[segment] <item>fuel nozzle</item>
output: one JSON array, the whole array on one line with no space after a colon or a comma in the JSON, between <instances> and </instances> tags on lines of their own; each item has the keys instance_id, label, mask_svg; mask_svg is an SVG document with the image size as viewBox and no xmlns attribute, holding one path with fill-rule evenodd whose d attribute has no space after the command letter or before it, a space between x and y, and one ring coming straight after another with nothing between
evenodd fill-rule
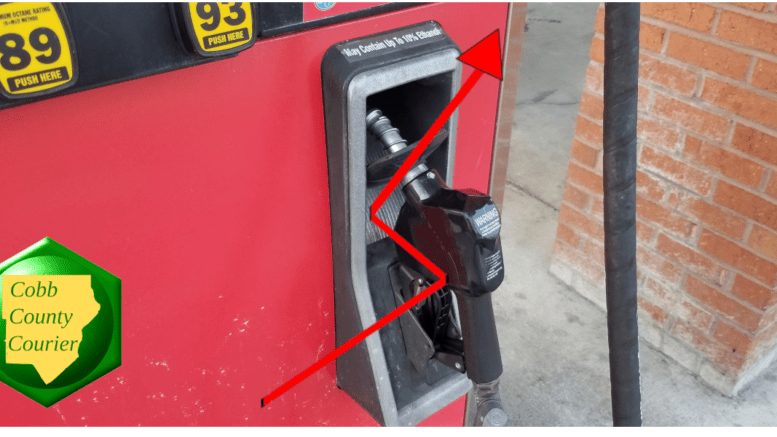
<instances>
[{"instance_id":1,"label":"fuel nozzle","mask_svg":"<svg viewBox=\"0 0 777 437\"><path fill-rule=\"evenodd\" d=\"M447 275L446 289L454 292L457 298L460 315L462 349L458 351L466 369L456 366L456 370L466 370L467 375L474 385L473 407L476 413L471 424L498 426L506 424L506 416L499 397L498 383L502 370L502 365L490 294L501 284L504 277L503 261L499 234L501 223L498 211L492 199L487 195L474 190L454 190L447 186L438 173L425 165L426 158L447 139L447 131L442 129L432 140L424 153L402 179L402 187L406 200L396 220L395 231L424 254ZM368 181L375 183L392 177L419 142L409 145L389 119L379 109L371 109L366 118L366 125L369 132L377 138L388 154L367 166ZM397 253L401 264L420 273L431 281L434 275L398 244ZM457 352L448 349L446 353Z\"/></svg>"}]
</instances>

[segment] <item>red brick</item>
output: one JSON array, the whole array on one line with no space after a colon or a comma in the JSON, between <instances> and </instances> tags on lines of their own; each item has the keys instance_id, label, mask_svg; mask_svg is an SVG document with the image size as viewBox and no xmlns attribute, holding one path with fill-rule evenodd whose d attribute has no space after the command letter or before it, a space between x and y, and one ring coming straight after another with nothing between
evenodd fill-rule
<instances>
[{"instance_id":1,"label":"red brick","mask_svg":"<svg viewBox=\"0 0 777 437\"><path fill-rule=\"evenodd\" d=\"M758 327L761 316L738 302L715 289L705 284L693 276L689 275L687 279L685 289L689 295L693 297L703 304L708 306L749 331L754 332Z\"/></svg>"},{"instance_id":2,"label":"red brick","mask_svg":"<svg viewBox=\"0 0 777 437\"><path fill-rule=\"evenodd\" d=\"M597 33L604 34L604 8L600 6L597 12L595 24L595 30Z\"/></svg>"},{"instance_id":3,"label":"red brick","mask_svg":"<svg viewBox=\"0 0 777 437\"><path fill-rule=\"evenodd\" d=\"M583 117L578 116L577 119L576 128L575 132L576 136L585 141L592 146L595 146L600 149L603 142L603 131L601 126Z\"/></svg>"},{"instance_id":4,"label":"red brick","mask_svg":"<svg viewBox=\"0 0 777 437\"><path fill-rule=\"evenodd\" d=\"M637 193L654 200L661 200L664 194L665 190L663 182L656 178L638 169L636 175L637 189Z\"/></svg>"},{"instance_id":5,"label":"red brick","mask_svg":"<svg viewBox=\"0 0 777 437\"><path fill-rule=\"evenodd\" d=\"M730 348L734 352L745 355L749 352L752 344L752 339L747 335L743 333L731 325L719 320L713 334L714 338Z\"/></svg>"},{"instance_id":6,"label":"red brick","mask_svg":"<svg viewBox=\"0 0 777 437\"><path fill-rule=\"evenodd\" d=\"M642 152L639 162L646 168L675 183L704 196L708 194L711 188L712 182L712 178L707 174L682 162L676 160L670 156L647 146L643 145Z\"/></svg>"},{"instance_id":7,"label":"red brick","mask_svg":"<svg viewBox=\"0 0 777 437\"><path fill-rule=\"evenodd\" d=\"M770 342L777 334L777 324L773 324L771 327L764 330L760 332L754 343L753 349L755 350L759 348L765 344Z\"/></svg>"},{"instance_id":8,"label":"red brick","mask_svg":"<svg viewBox=\"0 0 777 437\"><path fill-rule=\"evenodd\" d=\"M677 320L672 327L671 334L678 338L695 347L698 351L703 353L706 357L712 357L722 352L722 346L707 337L706 335L683 321Z\"/></svg>"},{"instance_id":9,"label":"red brick","mask_svg":"<svg viewBox=\"0 0 777 437\"><path fill-rule=\"evenodd\" d=\"M586 92L582 92L581 99L579 110L590 117L598 120L602 120L603 116L603 101L601 97Z\"/></svg>"},{"instance_id":10,"label":"red brick","mask_svg":"<svg viewBox=\"0 0 777 437\"><path fill-rule=\"evenodd\" d=\"M746 221L742 218L728 212L697 197L688 195L684 197L678 209L682 212L698 220L709 227L738 240L742 238L746 225Z\"/></svg>"},{"instance_id":11,"label":"red brick","mask_svg":"<svg viewBox=\"0 0 777 437\"><path fill-rule=\"evenodd\" d=\"M653 113L657 116L662 117L680 126L690 130L696 133L719 141L723 141L729 126L729 120L725 118L710 113L702 109L679 101L661 94L657 93L653 106ZM708 78L706 82L713 80Z\"/></svg>"},{"instance_id":12,"label":"red brick","mask_svg":"<svg viewBox=\"0 0 777 437\"><path fill-rule=\"evenodd\" d=\"M599 153L597 156L596 163L594 167L594 171L599 175L603 175L603 153Z\"/></svg>"},{"instance_id":13,"label":"red brick","mask_svg":"<svg viewBox=\"0 0 777 437\"><path fill-rule=\"evenodd\" d=\"M563 195L563 201L567 202L579 209L584 210L588 202L589 195L583 191L569 184L565 184Z\"/></svg>"},{"instance_id":14,"label":"red brick","mask_svg":"<svg viewBox=\"0 0 777 437\"><path fill-rule=\"evenodd\" d=\"M671 332L674 336L685 341L702 354L727 371L736 371L740 369L744 363L744 361L739 354L734 353L728 348L717 341L711 339L689 325L677 319Z\"/></svg>"},{"instance_id":15,"label":"red brick","mask_svg":"<svg viewBox=\"0 0 777 437\"><path fill-rule=\"evenodd\" d=\"M637 206L636 210L637 216L656 224L673 233L681 236L687 238L691 236L696 228L696 224L690 221L643 197L638 195L637 198Z\"/></svg>"},{"instance_id":16,"label":"red brick","mask_svg":"<svg viewBox=\"0 0 777 437\"><path fill-rule=\"evenodd\" d=\"M591 147L575 139L574 138L570 156L582 164L590 168L595 168L598 150Z\"/></svg>"},{"instance_id":17,"label":"red brick","mask_svg":"<svg viewBox=\"0 0 777 437\"><path fill-rule=\"evenodd\" d=\"M759 333L758 337L762 338L767 337L765 340L769 340L773 338L774 333L768 331L774 331L766 328L774 327L775 323L777 320L777 307L775 307L765 313L763 317L759 326L761 331Z\"/></svg>"},{"instance_id":18,"label":"red brick","mask_svg":"<svg viewBox=\"0 0 777 437\"><path fill-rule=\"evenodd\" d=\"M777 260L777 234L769 231L759 226L754 225L748 243L749 246L755 249L760 253Z\"/></svg>"},{"instance_id":19,"label":"red brick","mask_svg":"<svg viewBox=\"0 0 777 437\"><path fill-rule=\"evenodd\" d=\"M674 264L664 259L658 255L646 249L640 245L638 245L637 252L637 261L640 269L646 269L664 279L671 284L678 285L682 276L681 270Z\"/></svg>"},{"instance_id":20,"label":"red brick","mask_svg":"<svg viewBox=\"0 0 777 437\"><path fill-rule=\"evenodd\" d=\"M567 179L582 187L587 189L596 194L603 194L603 180L601 176L589 170L570 161L568 166Z\"/></svg>"},{"instance_id":21,"label":"red brick","mask_svg":"<svg viewBox=\"0 0 777 437\"><path fill-rule=\"evenodd\" d=\"M766 11L767 7L768 7L769 3L765 2L737 2L732 4L734 4L738 6L756 11L762 12Z\"/></svg>"},{"instance_id":22,"label":"red brick","mask_svg":"<svg viewBox=\"0 0 777 437\"><path fill-rule=\"evenodd\" d=\"M706 101L733 112L751 120L773 127L777 127L777 100L769 99L737 87L708 77L705 82L704 89L701 97Z\"/></svg>"},{"instance_id":23,"label":"red brick","mask_svg":"<svg viewBox=\"0 0 777 437\"><path fill-rule=\"evenodd\" d=\"M669 64L660 61L653 57L645 55L640 55L639 60L639 77L683 94L690 96L693 92L697 78L697 74L691 71Z\"/></svg>"},{"instance_id":24,"label":"red brick","mask_svg":"<svg viewBox=\"0 0 777 437\"><path fill-rule=\"evenodd\" d=\"M657 121L644 117L639 117L637 131L639 138L652 144L673 152L677 147L679 136L679 131Z\"/></svg>"},{"instance_id":25,"label":"red brick","mask_svg":"<svg viewBox=\"0 0 777 437\"><path fill-rule=\"evenodd\" d=\"M673 208L677 208L682 197L681 193L677 189L673 188L669 191L669 193L668 197L665 203L668 207Z\"/></svg>"},{"instance_id":26,"label":"red brick","mask_svg":"<svg viewBox=\"0 0 777 437\"><path fill-rule=\"evenodd\" d=\"M760 59L759 59L755 66L752 79L752 84L773 93L777 93L777 64Z\"/></svg>"},{"instance_id":27,"label":"red brick","mask_svg":"<svg viewBox=\"0 0 777 437\"><path fill-rule=\"evenodd\" d=\"M739 372L744 366L745 360L742 356L737 353L733 353L726 349L726 353L714 360L715 364L719 367L727 372Z\"/></svg>"},{"instance_id":28,"label":"red brick","mask_svg":"<svg viewBox=\"0 0 777 437\"><path fill-rule=\"evenodd\" d=\"M706 256L694 250L683 244L673 240L669 237L662 233L659 233L656 246L657 251L676 263L694 272L717 285L721 285L724 283L728 273L723 267Z\"/></svg>"},{"instance_id":29,"label":"red brick","mask_svg":"<svg viewBox=\"0 0 777 437\"><path fill-rule=\"evenodd\" d=\"M564 222L574 229L602 242L604 238L604 230L602 224L599 223L572 209L565 204L562 204L559 214L559 221Z\"/></svg>"},{"instance_id":30,"label":"red brick","mask_svg":"<svg viewBox=\"0 0 777 437\"><path fill-rule=\"evenodd\" d=\"M650 90L646 87L642 86L638 86L638 111L648 111L649 107Z\"/></svg>"},{"instance_id":31,"label":"red brick","mask_svg":"<svg viewBox=\"0 0 777 437\"><path fill-rule=\"evenodd\" d=\"M774 286L777 279L777 265L724 238L712 233L710 230L703 229L698 242L699 249L726 263L739 269L767 285Z\"/></svg>"},{"instance_id":32,"label":"red brick","mask_svg":"<svg viewBox=\"0 0 777 437\"><path fill-rule=\"evenodd\" d=\"M714 318L711 314L686 300L679 294L673 291L651 278L648 277L642 294L646 297L667 309L671 313L676 313L676 315L703 332L708 332Z\"/></svg>"},{"instance_id":33,"label":"red brick","mask_svg":"<svg viewBox=\"0 0 777 437\"><path fill-rule=\"evenodd\" d=\"M772 229L777 229L777 205L774 204L756 195L734 186L720 179L714 197L714 202L720 205L728 208L738 213Z\"/></svg>"},{"instance_id":34,"label":"red brick","mask_svg":"<svg viewBox=\"0 0 777 437\"><path fill-rule=\"evenodd\" d=\"M668 313L674 313L682 319L703 332L709 332L711 326L714 318L711 314L688 301L684 299L684 297L668 288L651 278L648 278L645 285L642 289L642 294L653 302L662 307L667 309Z\"/></svg>"},{"instance_id":35,"label":"red brick","mask_svg":"<svg viewBox=\"0 0 777 437\"><path fill-rule=\"evenodd\" d=\"M741 275L737 275L733 285L731 291L735 296L759 309L764 310L777 302L777 292L771 290L760 285L755 282L748 279Z\"/></svg>"},{"instance_id":36,"label":"red brick","mask_svg":"<svg viewBox=\"0 0 777 437\"><path fill-rule=\"evenodd\" d=\"M580 238L575 231L571 228L560 222L557 229L557 238L565 242L570 246L574 248L578 247L579 245Z\"/></svg>"},{"instance_id":37,"label":"red brick","mask_svg":"<svg viewBox=\"0 0 777 437\"><path fill-rule=\"evenodd\" d=\"M677 308L677 316L702 332L708 332L713 322L714 318L710 313L687 301L685 301Z\"/></svg>"},{"instance_id":38,"label":"red brick","mask_svg":"<svg viewBox=\"0 0 777 437\"><path fill-rule=\"evenodd\" d=\"M652 17L692 29L704 32L709 32L715 13L715 8L701 3L643 3L641 6L641 14Z\"/></svg>"},{"instance_id":39,"label":"red brick","mask_svg":"<svg viewBox=\"0 0 777 437\"><path fill-rule=\"evenodd\" d=\"M663 309L652 303L640 296L638 296L638 307L642 310L650 317L663 327L669 319L669 313Z\"/></svg>"},{"instance_id":40,"label":"red brick","mask_svg":"<svg viewBox=\"0 0 777 437\"><path fill-rule=\"evenodd\" d=\"M722 11L717 29L718 36L747 46L775 54L777 54L777 24L765 21L755 18L728 11Z\"/></svg>"},{"instance_id":41,"label":"red brick","mask_svg":"<svg viewBox=\"0 0 777 437\"><path fill-rule=\"evenodd\" d=\"M604 258L605 260L604 248L602 244L596 244L590 240L586 239L584 243L584 254L591 260L604 267Z\"/></svg>"},{"instance_id":42,"label":"red brick","mask_svg":"<svg viewBox=\"0 0 777 437\"><path fill-rule=\"evenodd\" d=\"M595 284L601 284L605 278L605 272L604 268L594 263L589 260L579 252L571 248L560 241L555 241L553 252L556 258L569 265L585 277Z\"/></svg>"},{"instance_id":43,"label":"red brick","mask_svg":"<svg viewBox=\"0 0 777 437\"><path fill-rule=\"evenodd\" d=\"M777 322L777 306L771 305L773 306L768 307L764 314L761 325L762 328L770 325ZM777 292L772 291L776 294Z\"/></svg>"},{"instance_id":44,"label":"red brick","mask_svg":"<svg viewBox=\"0 0 777 437\"><path fill-rule=\"evenodd\" d=\"M739 156L724 149L690 136L686 136L684 155L685 157L751 187L756 188L760 185L765 169L763 166L755 162Z\"/></svg>"},{"instance_id":45,"label":"red brick","mask_svg":"<svg viewBox=\"0 0 777 437\"><path fill-rule=\"evenodd\" d=\"M603 92L603 67L597 64L589 63L586 72L585 89L601 96Z\"/></svg>"},{"instance_id":46,"label":"red brick","mask_svg":"<svg viewBox=\"0 0 777 437\"><path fill-rule=\"evenodd\" d=\"M592 40L590 51L590 60L603 64L604 62L604 40L596 36Z\"/></svg>"},{"instance_id":47,"label":"red brick","mask_svg":"<svg viewBox=\"0 0 777 437\"><path fill-rule=\"evenodd\" d=\"M637 240L645 243L649 243L652 237L652 234L654 229L640 220L637 220L636 228L637 236Z\"/></svg>"},{"instance_id":48,"label":"red brick","mask_svg":"<svg viewBox=\"0 0 777 437\"><path fill-rule=\"evenodd\" d=\"M765 193L772 197L777 198L777 174L773 170L765 188Z\"/></svg>"},{"instance_id":49,"label":"red brick","mask_svg":"<svg viewBox=\"0 0 777 437\"><path fill-rule=\"evenodd\" d=\"M766 134L760 131L741 124L737 124L735 130L731 143L734 148L773 165L777 165L777 138Z\"/></svg>"},{"instance_id":50,"label":"red brick","mask_svg":"<svg viewBox=\"0 0 777 437\"><path fill-rule=\"evenodd\" d=\"M678 294L652 278L648 278L643 289L643 295L653 301L670 309L676 307L681 298Z\"/></svg>"},{"instance_id":51,"label":"red brick","mask_svg":"<svg viewBox=\"0 0 777 437\"><path fill-rule=\"evenodd\" d=\"M682 61L737 79L744 79L750 60L750 56L704 41L678 33L672 33L669 38L669 43L666 51L667 55Z\"/></svg>"},{"instance_id":52,"label":"red brick","mask_svg":"<svg viewBox=\"0 0 777 437\"><path fill-rule=\"evenodd\" d=\"M655 52L660 52L663 45L663 40L666 29L643 22L640 22L640 32L639 36L640 40L640 47Z\"/></svg>"},{"instance_id":53,"label":"red brick","mask_svg":"<svg viewBox=\"0 0 777 437\"><path fill-rule=\"evenodd\" d=\"M603 200L598 198L594 198L591 205L589 212L591 216L603 222Z\"/></svg>"}]
</instances>

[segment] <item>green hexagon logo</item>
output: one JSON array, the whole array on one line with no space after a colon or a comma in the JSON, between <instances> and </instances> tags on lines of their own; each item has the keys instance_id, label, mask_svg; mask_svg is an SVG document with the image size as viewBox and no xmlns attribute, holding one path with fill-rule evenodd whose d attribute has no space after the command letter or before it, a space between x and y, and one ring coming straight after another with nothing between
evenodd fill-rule
<instances>
[{"instance_id":1,"label":"green hexagon logo","mask_svg":"<svg viewBox=\"0 0 777 437\"><path fill-rule=\"evenodd\" d=\"M0 381L6 384L44 406L49 407L120 366L121 360L121 280L115 276L51 239L47 237L0 265Z\"/></svg>"}]
</instances>

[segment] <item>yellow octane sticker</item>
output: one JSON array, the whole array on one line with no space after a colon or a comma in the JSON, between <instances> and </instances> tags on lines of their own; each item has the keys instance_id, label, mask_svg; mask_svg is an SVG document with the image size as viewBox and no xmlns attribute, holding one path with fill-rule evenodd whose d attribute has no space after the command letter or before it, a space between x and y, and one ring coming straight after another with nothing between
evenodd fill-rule
<instances>
[{"instance_id":1,"label":"yellow octane sticker","mask_svg":"<svg viewBox=\"0 0 777 437\"><path fill-rule=\"evenodd\" d=\"M62 9L52 3L7 3L0 5L0 81L2 85L1 92L7 97L24 97L51 92L67 87L75 83L77 72L73 56L74 52L68 26Z\"/></svg>"},{"instance_id":2,"label":"yellow octane sticker","mask_svg":"<svg viewBox=\"0 0 777 437\"><path fill-rule=\"evenodd\" d=\"M203 55L231 53L250 46L254 39L254 19L250 3L217 3L189 3L185 13L190 25L189 32L194 34L190 36L198 52Z\"/></svg>"}]
</instances>

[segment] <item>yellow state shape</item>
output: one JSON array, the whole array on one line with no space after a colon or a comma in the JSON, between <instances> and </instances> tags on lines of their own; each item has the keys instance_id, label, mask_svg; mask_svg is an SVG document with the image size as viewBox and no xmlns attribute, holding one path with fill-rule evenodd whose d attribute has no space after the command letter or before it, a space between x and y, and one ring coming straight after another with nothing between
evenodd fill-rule
<instances>
[{"instance_id":1,"label":"yellow state shape","mask_svg":"<svg viewBox=\"0 0 777 437\"><path fill-rule=\"evenodd\" d=\"M100 304L95 300L90 275L4 275L0 292L0 300L2 304L2 317L6 322L6 362L10 364L32 364L46 385L52 382L79 357L78 348L83 340L83 328L93 320L100 310Z\"/></svg>"}]
</instances>

